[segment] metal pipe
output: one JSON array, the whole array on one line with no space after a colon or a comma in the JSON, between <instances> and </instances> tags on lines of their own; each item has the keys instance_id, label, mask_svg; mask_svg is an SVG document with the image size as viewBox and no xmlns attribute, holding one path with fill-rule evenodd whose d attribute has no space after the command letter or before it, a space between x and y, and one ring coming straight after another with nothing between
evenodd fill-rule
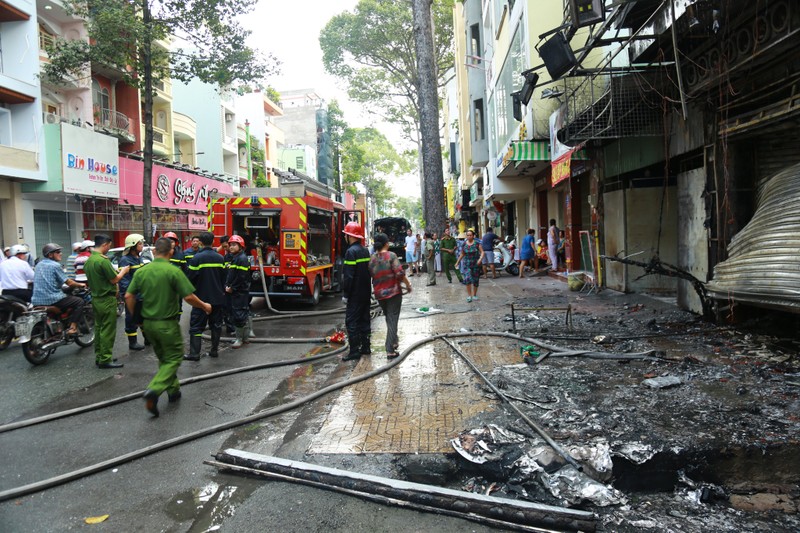
<instances>
[{"instance_id":1,"label":"metal pipe","mask_svg":"<svg viewBox=\"0 0 800 533\"><path fill-rule=\"evenodd\" d=\"M537 424L514 405L510 401L474 364L453 342L446 338L444 340L496 394L532 428L560 455L571 465L579 471L583 471L583 467L578 463L566 452Z\"/></svg>"}]
</instances>

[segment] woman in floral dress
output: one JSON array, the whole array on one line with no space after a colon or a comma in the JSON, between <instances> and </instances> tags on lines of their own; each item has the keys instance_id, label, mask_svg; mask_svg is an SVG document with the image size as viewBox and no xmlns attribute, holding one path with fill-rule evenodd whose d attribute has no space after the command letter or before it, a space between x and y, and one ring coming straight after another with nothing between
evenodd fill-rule
<instances>
[{"instance_id":1,"label":"woman in floral dress","mask_svg":"<svg viewBox=\"0 0 800 533\"><path fill-rule=\"evenodd\" d=\"M456 263L456 267L463 262L465 269L464 279L467 289L467 302L471 302L478 299L477 292L482 269L481 265L483 260L484 254L480 242L475 240L475 232L470 228L466 233L466 239L460 255Z\"/></svg>"}]
</instances>

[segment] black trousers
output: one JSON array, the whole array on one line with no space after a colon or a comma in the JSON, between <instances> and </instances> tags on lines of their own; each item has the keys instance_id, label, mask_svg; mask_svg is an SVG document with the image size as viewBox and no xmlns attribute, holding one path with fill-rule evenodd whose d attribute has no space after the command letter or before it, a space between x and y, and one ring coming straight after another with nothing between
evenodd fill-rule
<instances>
[{"instance_id":1,"label":"black trousers","mask_svg":"<svg viewBox=\"0 0 800 533\"><path fill-rule=\"evenodd\" d=\"M353 296L347 300L345 323L351 346L358 345L356 341L360 342L362 337L368 337L371 333L370 306L370 296L362 297Z\"/></svg>"},{"instance_id":2,"label":"black trousers","mask_svg":"<svg viewBox=\"0 0 800 533\"><path fill-rule=\"evenodd\" d=\"M236 327L244 327L247 323L250 311L249 304L249 292L236 292L228 295L228 315L232 324Z\"/></svg>"},{"instance_id":3,"label":"black trousers","mask_svg":"<svg viewBox=\"0 0 800 533\"><path fill-rule=\"evenodd\" d=\"M212 305L212 312L208 316L203 310L192 307L190 318L190 326L189 330L190 336L200 336L208 324L209 328L213 330L221 330L224 320L224 305Z\"/></svg>"},{"instance_id":4,"label":"black trousers","mask_svg":"<svg viewBox=\"0 0 800 533\"><path fill-rule=\"evenodd\" d=\"M32 295L32 289L3 289L3 295L12 296L24 301L30 303Z\"/></svg>"},{"instance_id":5,"label":"black trousers","mask_svg":"<svg viewBox=\"0 0 800 533\"><path fill-rule=\"evenodd\" d=\"M71 312L69 318L70 323L77 323L82 314L85 303L84 299L76 296L67 296L52 305L59 308L63 312L64 312L71 308Z\"/></svg>"}]
</instances>

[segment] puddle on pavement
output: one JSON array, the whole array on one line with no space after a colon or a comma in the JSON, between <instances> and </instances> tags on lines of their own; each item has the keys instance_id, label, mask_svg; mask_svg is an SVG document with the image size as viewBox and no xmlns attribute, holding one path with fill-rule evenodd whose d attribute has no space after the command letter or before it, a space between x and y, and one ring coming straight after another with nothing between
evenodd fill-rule
<instances>
[{"instance_id":1,"label":"puddle on pavement","mask_svg":"<svg viewBox=\"0 0 800 533\"><path fill-rule=\"evenodd\" d=\"M263 485L261 481L240 477L218 475L213 477L218 481L211 481L202 487L181 493L172 498L164 507L165 512L176 521L181 523L192 522L186 531L199 533L217 531L221 529L225 520L233 516L239 505L243 502L257 489Z\"/></svg>"}]
</instances>

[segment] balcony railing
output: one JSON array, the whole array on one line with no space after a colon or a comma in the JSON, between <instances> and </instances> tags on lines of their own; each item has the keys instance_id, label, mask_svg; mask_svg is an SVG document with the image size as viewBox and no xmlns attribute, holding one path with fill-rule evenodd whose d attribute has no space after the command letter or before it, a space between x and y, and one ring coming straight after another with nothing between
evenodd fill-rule
<instances>
[{"instance_id":1,"label":"balcony railing","mask_svg":"<svg viewBox=\"0 0 800 533\"><path fill-rule=\"evenodd\" d=\"M126 131L130 132L130 119L125 115L119 112L108 109L99 109L99 125L110 128Z\"/></svg>"},{"instance_id":2,"label":"balcony railing","mask_svg":"<svg viewBox=\"0 0 800 533\"><path fill-rule=\"evenodd\" d=\"M55 37L40 30L39 35L39 47L41 52L46 54L46 48L53 45L55 41Z\"/></svg>"}]
</instances>

